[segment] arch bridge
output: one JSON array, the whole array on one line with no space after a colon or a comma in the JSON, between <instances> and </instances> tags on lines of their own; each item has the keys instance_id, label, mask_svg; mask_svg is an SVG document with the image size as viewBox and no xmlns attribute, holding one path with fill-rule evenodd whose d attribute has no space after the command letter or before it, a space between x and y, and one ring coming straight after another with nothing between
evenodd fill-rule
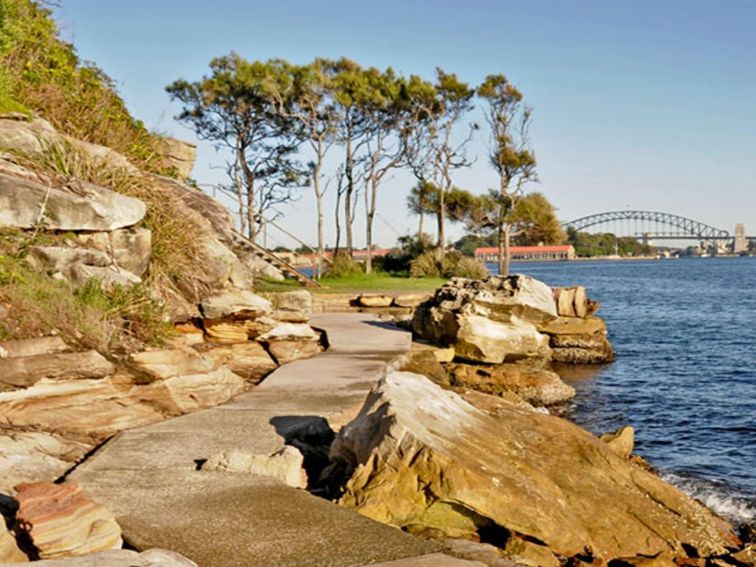
<instances>
[{"instance_id":1,"label":"arch bridge","mask_svg":"<svg viewBox=\"0 0 756 567\"><path fill-rule=\"evenodd\" d=\"M692 239L700 241L731 240L730 232L692 219L668 213L652 211L625 210L623 211L612 211L594 214L563 223L564 228L573 228L577 230L584 230L594 226L611 224L629 227L631 234L637 237L642 237L646 240L651 239L666 239L675 240ZM634 226L635 232L631 231Z\"/></svg>"}]
</instances>

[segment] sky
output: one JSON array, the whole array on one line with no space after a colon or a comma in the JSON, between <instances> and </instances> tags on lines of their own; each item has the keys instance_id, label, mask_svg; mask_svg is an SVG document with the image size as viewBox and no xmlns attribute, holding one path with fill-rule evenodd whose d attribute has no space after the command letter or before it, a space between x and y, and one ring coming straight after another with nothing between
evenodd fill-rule
<instances>
[{"instance_id":1,"label":"sky","mask_svg":"<svg viewBox=\"0 0 756 567\"><path fill-rule=\"evenodd\" d=\"M627 209L656 210L686 216L733 232L735 222L745 222L748 234L756 234L756 38L756 3L749 0L410 0L358 1L268 0L62 0L56 14L64 38L74 43L81 57L95 62L113 78L132 113L152 129L197 143L194 133L174 119L181 107L170 101L164 86L179 78L197 80L207 73L211 58L234 51L249 59L284 58L294 63L306 63L317 57L350 57L364 66L388 67L432 79L437 65L476 86L490 73L504 73L522 92L535 113L530 141L538 159L539 182L528 189L542 192L553 202L564 221L600 212ZM406 172L396 172L380 189L375 243L391 247L398 236L416 231L417 219L407 214L405 198L414 180ZM485 157L487 137L482 131L468 150L474 166L455 173L455 184L478 193L496 185L496 178ZM315 242L314 201L305 187L296 202L282 209L282 225L308 242ZM200 184L224 182L224 157L206 142L199 142L197 162L192 175ZM359 209L355 233L358 245L364 243L364 210ZM269 246L291 241L271 230ZM328 222L327 242L333 244L333 223ZM451 227L451 238L461 235L462 227ZM332 190L325 199L331 210ZM483 121L476 112L469 119Z\"/></svg>"}]
</instances>

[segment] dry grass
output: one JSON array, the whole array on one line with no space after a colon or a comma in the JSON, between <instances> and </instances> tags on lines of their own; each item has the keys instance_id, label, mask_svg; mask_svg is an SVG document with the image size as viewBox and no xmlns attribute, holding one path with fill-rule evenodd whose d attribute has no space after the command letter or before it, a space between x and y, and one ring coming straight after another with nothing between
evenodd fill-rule
<instances>
[{"instance_id":1,"label":"dry grass","mask_svg":"<svg viewBox=\"0 0 756 567\"><path fill-rule=\"evenodd\" d=\"M16 157L20 164L37 172L45 181L57 186L74 185L80 181L92 183L145 202L147 206L147 213L141 224L152 232L152 255L145 282L161 293L176 293L190 301L195 301L206 290L202 278L203 268L197 227L184 215L178 202L179 198L171 188L154 175L112 166L102 160L96 159L77 146L68 142L57 142L43 141L43 153L36 155L25 155Z\"/></svg>"}]
</instances>

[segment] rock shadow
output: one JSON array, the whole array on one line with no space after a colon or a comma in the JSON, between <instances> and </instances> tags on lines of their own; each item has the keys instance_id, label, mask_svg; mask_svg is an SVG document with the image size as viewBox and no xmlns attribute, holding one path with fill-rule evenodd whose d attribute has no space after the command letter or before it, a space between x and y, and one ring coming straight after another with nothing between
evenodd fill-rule
<instances>
[{"instance_id":1,"label":"rock shadow","mask_svg":"<svg viewBox=\"0 0 756 567\"><path fill-rule=\"evenodd\" d=\"M329 482L324 473L331 465L329 454L331 446L335 438L335 433L326 419L320 416L309 416L278 416L271 418L270 423L284 440L285 444L293 446L301 452L304 459L303 466L306 472L308 480L307 491L315 495L330 498L332 493Z\"/></svg>"}]
</instances>

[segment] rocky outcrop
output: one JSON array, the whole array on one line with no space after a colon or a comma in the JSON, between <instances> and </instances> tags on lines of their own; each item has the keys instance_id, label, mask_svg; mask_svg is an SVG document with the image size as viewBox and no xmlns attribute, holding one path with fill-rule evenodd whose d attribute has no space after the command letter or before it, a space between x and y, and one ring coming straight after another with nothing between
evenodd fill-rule
<instances>
[{"instance_id":1,"label":"rocky outcrop","mask_svg":"<svg viewBox=\"0 0 756 567\"><path fill-rule=\"evenodd\" d=\"M96 351L85 352L42 354L32 356L10 357L0 360L0 391L28 387L42 380L61 380L101 378L113 374L115 366Z\"/></svg>"},{"instance_id":2,"label":"rocky outcrop","mask_svg":"<svg viewBox=\"0 0 756 567\"><path fill-rule=\"evenodd\" d=\"M616 431L603 434L599 437L602 442L606 443L608 447L618 455L624 458L629 458L631 455L634 448L634 428L631 426L624 426Z\"/></svg>"},{"instance_id":3,"label":"rocky outcrop","mask_svg":"<svg viewBox=\"0 0 756 567\"><path fill-rule=\"evenodd\" d=\"M260 344L252 340L247 342L217 345L205 344L197 348L214 359L218 364L227 366L231 371L245 379L248 383L255 384L278 367L269 352Z\"/></svg>"},{"instance_id":4,"label":"rocky outcrop","mask_svg":"<svg viewBox=\"0 0 756 567\"><path fill-rule=\"evenodd\" d=\"M416 308L412 324L413 330L417 335L434 343L446 346L453 346L457 357L474 362L499 363L525 358L538 358L547 359L551 356L547 337L539 332L536 325L546 323L556 318L557 314L551 290L547 285L527 276L512 276L507 278L490 277L484 280L470 280L462 278L455 278L437 290L433 297Z\"/></svg>"},{"instance_id":5,"label":"rocky outcrop","mask_svg":"<svg viewBox=\"0 0 756 567\"><path fill-rule=\"evenodd\" d=\"M557 565L569 557L598 563L621 557L668 555L681 558L719 554L738 542L727 524L698 503L613 451L599 439L565 420L501 403L498 419L474 407L452 392L444 390L420 375L398 372L389 374L371 393L357 417L342 429L333 445L331 456L352 471L340 503L372 518L416 532L424 531L484 541L502 549L505 555L524 556L539 565Z\"/></svg>"},{"instance_id":6,"label":"rocky outcrop","mask_svg":"<svg viewBox=\"0 0 756 567\"><path fill-rule=\"evenodd\" d=\"M0 564L19 563L25 563L29 561L28 557L19 547L17 541L10 531L7 530L4 523L0 521Z\"/></svg>"},{"instance_id":7,"label":"rocky outcrop","mask_svg":"<svg viewBox=\"0 0 756 567\"><path fill-rule=\"evenodd\" d=\"M122 546L121 531L112 514L103 507L90 500L76 484L55 484L50 481L18 485L16 497L19 505L16 515L16 523L15 530L26 537L34 547L36 555L41 559L52 559L70 556L79 556L111 549L118 549Z\"/></svg>"},{"instance_id":8,"label":"rocky outcrop","mask_svg":"<svg viewBox=\"0 0 756 567\"><path fill-rule=\"evenodd\" d=\"M515 364L482 365L452 364L447 365L446 369L449 375L451 386L465 388L470 388L487 394L500 395L504 392L512 392L530 404L538 406L545 406L564 402L575 396L574 388L564 383L557 373L540 367L523 364Z\"/></svg>"},{"instance_id":9,"label":"rocky outcrop","mask_svg":"<svg viewBox=\"0 0 756 567\"><path fill-rule=\"evenodd\" d=\"M143 276L148 269L152 251L152 232L144 227L132 227L127 229L121 229L110 232L86 233L78 234L76 238L78 244L86 248L103 252L110 256L114 265L139 277Z\"/></svg>"},{"instance_id":10,"label":"rocky outcrop","mask_svg":"<svg viewBox=\"0 0 756 567\"><path fill-rule=\"evenodd\" d=\"M184 179L189 177L193 168L196 159L197 145L171 137L163 136L157 140L157 149L160 155L161 166L166 169L174 169L179 178Z\"/></svg>"},{"instance_id":11,"label":"rocky outcrop","mask_svg":"<svg viewBox=\"0 0 756 567\"><path fill-rule=\"evenodd\" d=\"M559 317L571 317L584 318L594 313L598 310L599 306L598 302L589 299L584 286L577 286L568 288L560 287L553 288L553 292Z\"/></svg>"},{"instance_id":12,"label":"rocky outcrop","mask_svg":"<svg viewBox=\"0 0 756 567\"><path fill-rule=\"evenodd\" d=\"M613 348L607 337L607 329L604 321L594 315L588 315L584 318L576 317L561 316L557 319L539 326L540 331L549 336L549 341L552 351L552 359L556 362L576 364L591 364L611 362L615 355Z\"/></svg>"}]
</instances>

